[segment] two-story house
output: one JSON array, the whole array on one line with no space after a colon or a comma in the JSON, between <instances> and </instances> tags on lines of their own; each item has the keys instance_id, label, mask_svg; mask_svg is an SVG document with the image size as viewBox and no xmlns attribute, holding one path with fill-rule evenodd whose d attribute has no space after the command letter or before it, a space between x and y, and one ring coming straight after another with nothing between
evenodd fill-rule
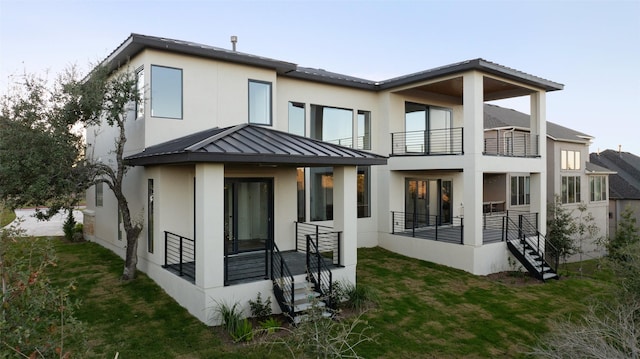
<instances>
[{"instance_id":1,"label":"two-story house","mask_svg":"<svg viewBox=\"0 0 640 359\"><path fill-rule=\"evenodd\" d=\"M572 214L576 224L593 225L598 229L592 239L589 234L576 232L574 238L578 253L567 258L568 262L598 257L604 255L603 248L596 243L598 238L608 236L608 177L613 172L589 161L589 147L594 137L547 120L547 203L551 204L558 198L561 202L563 208ZM529 137L529 115L517 111L488 104L485 108L485 135L488 145L497 144L500 149L508 152L521 150L525 152L530 145L527 141ZM507 201L510 209L526 209L528 203L517 200L515 175L518 181L528 181L525 174L523 180L519 174L511 173L510 198L500 198L501 193L486 195L493 201ZM501 182L507 180L500 178ZM580 210L581 205L585 210Z\"/></svg>"},{"instance_id":2,"label":"two-story house","mask_svg":"<svg viewBox=\"0 0 640 359\"><path fill-rule=\"evenodd\" d=\"M126 179L128 203L145 228L140 237L139 267L195 316L208 323L216 323L212 313L217 302L249 301L259 293L276 297L280 310L293 314L305 306L297 288L310 288L325 295L335 280L354 283L358 247L378 245L398 253L455 267L481 275L508 269L509 250L522 253L521 261L531 257L523 232L532 237L545 232L547 190L546 93L563 89L563 85L481 59L470 60L383 81L372 81L229 50L189 42L132 34L102 63L115 71L135 71L144 101L131 107L127 124L126 160L131 167ZM514 97L528 97L531 108L521 149L504 152L504 143L490 142L484 129L485 102ZM86 236L123 256L125 243L114 197L99 185L87 191ZM115 134L106 124L86 130L91 155L108 164ZM504 203L509 192L521 212L485 215L499 205L488 194L502 191ZM542 264L538 267L541 277L548 268Z\"/></svg>"}]
</instances>

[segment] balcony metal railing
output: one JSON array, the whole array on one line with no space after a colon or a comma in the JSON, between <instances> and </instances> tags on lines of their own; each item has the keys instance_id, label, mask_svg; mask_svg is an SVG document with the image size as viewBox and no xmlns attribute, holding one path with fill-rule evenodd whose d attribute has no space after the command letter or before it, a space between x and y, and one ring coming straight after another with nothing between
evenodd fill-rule
<instances>
[{"instance_id":1,"label":"balcony metal railing","mask_svg":"<svg viewBox=\"0 0 640 359\"><path fill-rule=\"evenodd\" d=\"M195 282L195 240L173 233L165 231L165 245L164 268L192 282Z\"/></svg>"},{"instance_id":2,"label":"balcony metal railing","mask_svg":"<svg viewBox=\"0 0 640 359\"><path fill-rule=\"evenodd\" d=\"M442 129L426 131L421 131L399 132L391 134L392 148L392 155L456 155L463 154L463 128Z\"/></svg>"},{"instance_id":3,"label":"balcony metal railing","mask_svg":"<svg viewBox=\"0 0 640 359\"><path fill-rule=\"evenodd\" d=\"M464 243L463 230L464 229L463 218L459 217L454 217L448 222L444 222L441 216L399 212L391 211L392 227L392 234L414 237L438 241L463 244Z\"/></svg>"},{"instance_id":4,"label":"balcony metal railing","mask_svg":"<svg viewBox=\"0 0 640 359\"><path fill-rule=\"evenodd\" d=\"M495 133L486 133L484 140L484 149L483 153L486 155L492 155L514 157L535 157L539 156L539 135L535 135L528 132L516 131L495 131Z\"/></svg>"},{"instance_id":5,"label":"balcony metal railing","mask_svg":"<svg viewBox=\"0 0 640 359\"><path fill-rule=\"evenodd\" d=\"M356 149L360 149L369 150L371 149L370 140L370 136L357 136L356 139ZM346 138L335 139L329 140L324 140L326 142L343 146L353 148L353 137L348 137Z\"/></svg>"},{"instance_id":6,"label":"balcony metal railing","mask_svg":"<svg viewBox=\"0 0 640 359\"><path fill-rule=\"evenodd\" d=\"M326 258L331 258L334 265L343 265L340 261L340 251L342 236L342 232L335 231L332 227L325 226L301 222L295 222L296 238L296 251L302 252L306 252L308 248L307 243L307 235L314 241L315 247Z\"/></svg>"}]
</instances>

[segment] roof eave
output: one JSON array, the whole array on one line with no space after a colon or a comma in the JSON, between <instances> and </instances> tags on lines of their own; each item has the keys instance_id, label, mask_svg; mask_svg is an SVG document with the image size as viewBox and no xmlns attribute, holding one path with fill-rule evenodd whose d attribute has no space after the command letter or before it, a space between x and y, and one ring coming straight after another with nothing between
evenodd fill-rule
<instances>
[{"instance_id":1,"label":"roof eave","mask_svg":"<svg viewBox=\"0 0 640 359\"><path fill-rule=\"evenodd\" d=\"M495 75L526 84L534 87L543 89L548 92L563 89L565 85L541 78L478 58L479 59L470 60L425 71L405 76L400 77L383 82L379 85L379 89L384 90L402 86L414 83L474 70L480 71Z\"/></svg>"},{"instance_id":2,"label":"roof eave","mask_svg":"<svg viewBox=\"0 0 640 359\"><path fill-rule=\"evenodd\" d=\"M195 163L224 163L247 164L279 165L312 167L323 166L344 166L387 165L387 157L378 156L367 158L347 158L331 157L278 155L262 154L231 154L227 153L223 154L196 152L181 152L179 153L170 153L151 156L129 157L124 160L127 165L134 166L169 165Z\"/></svg>"},{"instance_id":3,"label":"roof eave","mask_svg":"<svg viewBox=\"0 0 640 359\"><path fill-rule=\"evenodd\" d=\"M137 34L134 33L126 40L103 61L103 65L107 66L112 70L116 69L127 63L140 52L147 48L162 51L172 52L247 65L260 67L274 69L279 73L285 73L297 69L297 64L242 53L234 51L229 51L197 44L184 42L177 40L160 38Z\"/></svg>"}]
</instances>

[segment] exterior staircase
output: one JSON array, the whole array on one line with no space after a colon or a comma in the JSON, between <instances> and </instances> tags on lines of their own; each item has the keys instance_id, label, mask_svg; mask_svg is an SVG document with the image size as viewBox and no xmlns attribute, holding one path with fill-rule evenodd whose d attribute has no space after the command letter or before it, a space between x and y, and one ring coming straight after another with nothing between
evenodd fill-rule
<instances>
[{"instance_id":1,"label":"exterior staircase","mask_svg":"<svg viewBox=\"0 0 640 359\"><path fill-rule=\"evenodd\" d=\"M507 245L510 251L527 270L536 278L543 281L551 279L559 279L559 275L557 273L546 260L543 252L532 243L535 238L522 238L524 239L508 240Z\"/></svg>"},{"instance_id":2,"label":"exterior staircase","mask_svg":"<svg viewBox=\"0 0 640 359\"><path fill-rule=\"evenodd\" d=\"M508 216L504 217L505 225L504 233L506 237L507 246L509 250L514 256L529 272L534 277L542 281L546 281L550 279L560 279L557 271L559 260L558 253L555 249L528 219L523 215L519 215L517 218L518 223Z\"/></svg>"},{"instance_id":3,"label":"exterior staircase","mask_svg":"<svg viewBox=\"0 0 640 359\"><path fill-rule=\"evenodd\" d=\"M332 273L321 257L309 235L307 241L307 275L303 280L294 278L279 250L274 243L271 262L272 266L272 276L273 288L276 299L283 313L287 315L293 323L298 324L306 318L311 310L320 310L323 317L332 317L332 311L328 309L333 306L331 302L332 284Z\"/></svg>"}]
</instances>

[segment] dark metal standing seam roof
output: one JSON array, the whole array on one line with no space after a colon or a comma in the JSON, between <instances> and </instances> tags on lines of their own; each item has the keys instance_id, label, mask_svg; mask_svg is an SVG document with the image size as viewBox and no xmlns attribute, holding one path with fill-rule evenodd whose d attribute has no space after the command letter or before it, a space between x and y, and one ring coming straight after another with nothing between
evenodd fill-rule
<instances>
[{"instance_id":1,"label":"dark metal standing seam roof","mask_svg":"<svg viewBox=\"0 0 640 359\"><path fill-rule=\"evenodd\" d=\"M243 124L226 128L216 128L200 132L149 147L143 151L125 158L127 165L142 166L168 164L199 163L232 163L293 166L306 167L352 165L383 165L387 163L386 157L363 151L349 148L280 131L257 125Z\"/></svg>"},{"instance_id":2,"label":"dark metal standing seam roof","mask_svg":"<svg viewBox=\"0 0 640 359\"><path fill-rule=\"evenodd\" d=\"M109 66L112 70L127 64L129 60L146 48L177 53L254 66L273 69L279 74L284 76L312 81L373 91L381 91L473 70L480 71L509 79L549 91L562 90L564 85L548 80L486 60L479 58L460 62L381 81L373 81L319 69L302 67L292 63L192 42L138 34L133 33L104 60L103 64Z\"/></svg>"}]
</instances>

